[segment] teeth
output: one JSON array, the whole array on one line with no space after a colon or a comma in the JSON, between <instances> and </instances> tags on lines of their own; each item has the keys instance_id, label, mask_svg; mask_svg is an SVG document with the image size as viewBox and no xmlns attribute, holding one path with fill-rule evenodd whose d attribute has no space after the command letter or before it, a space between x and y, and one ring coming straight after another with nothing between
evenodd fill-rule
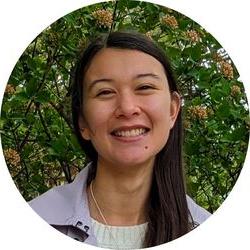
<instances>
[{"instance_id":1,"label":"teeth","mask_svg":"<svg viewBox=\"0 0 250 250\"><path fill-rule=\"evenodd\" d=\"M132 137L140 135L146 132L146 129L142 128L138 128L140 129L135 129L123 131L117 131L114 133L116 136L125 137Z\"/></svg>"}]
</instances>

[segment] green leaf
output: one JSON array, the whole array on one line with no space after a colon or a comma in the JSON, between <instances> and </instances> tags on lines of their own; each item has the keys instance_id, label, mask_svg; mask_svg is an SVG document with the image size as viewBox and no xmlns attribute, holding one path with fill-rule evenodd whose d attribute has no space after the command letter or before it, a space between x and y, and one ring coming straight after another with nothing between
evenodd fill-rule
<instances>
[{"instance_id":1,"label":"green leaf","mask_svg":"<svg viewBox=\"0 0 250 250\"><path fill-rule=\"evenodd\" d=\"M178 23L179 23L179 28L184 30L185 29L190 25L190 20L186 19L180 19Z\"/></svg>"},{"instance_id":2,"label":"green leaf","mask_svg":"<svg viewBox=\"0 0 250 250\"><path fill-rule=\"evenodd\" d=\"M16 101L20 101L21 102L30 100L30 98L28 94L26 94L28 93L23 91L18 93L14 96L14 98Z\"/></svg>"},{"instance_id":3,"label":"green leaf","mask_svg":"<svg viewBox=\"0 0 250 250\"><path fill-rule=\"evenodd\" d=\"M140 1L134 1L128 0L130 1L127 1L126 5L124 6L126 6L130 9L137 7L140 3Z\"/></svg>"},{"instance_id":4,"label":"green leaf","mask_svg":"<svg viewBox=\"0 0 250 250\"><path fill-rule=\"evenodd\" d=\"M177 58L175 57L180 56L180 52L181 53L179 49L174 47L168 47L167 50L167 54L169 57L170 58Z\"/></svg>"},{"instance_id":5,"label":"green leaf","mask_svg":"<svg viewBox=\"0 0 250 250\"><path fill-rule=\"evenodd\" d=\"M35 100L40 103L46 103L50 101L51 99L50 95L51 95L50 91L46 90L43 90L39 92L36 96Z\"/></svg>"},{"instance_id":6,"label":"green leaf","mask_svg":"<svg viewBox=\"0 0 250 250\"><path fill-rule=\"evenodd\" d=\"M211 93L210 96L211 94L211 99L213 102L220 103L222 98L223 97L224 97L223 93L221 93L221 91L215 86L214 85L211 89Z\"/></svg>"},{"instance_id":7,"label":"green leaf","mask_svg":"<svg viewBox=\"0 0 250 250\"><path fill-rule=\"evenodd\" d=\"M216 115L217 115L222 119L228 118L230 115L230 106L225 102L220 105L219 106L216 111Z\"/></svg>"},{"instance_id":8,"label":"green leaf","mask_svg":"<svg viewBox=\"0 0 250 250\"><path fill-rule=\"evenodd\" d=\"M225 97L229 96L231 92L231 87L229 82L223 79L220 81L220 85L221 83L220 87L221 86L220 89L221 94Z\"/></svg>"},{"instance_id":9,"label":"green leaf","mask_svg":"<svg viewBox=\"0 0 250 250\"><path fill-rule=\"evenodd\" d=\"M26 93L29 98L33 98L31 97L35 96L37 89L37 79L35 78L33 78L28 81L30 82L27 82L26 87Z\"/></svg>"},{"instance_id":10,"label":"green leaf","mask_svg":"<svg viewBox=\"0 0 250 250\"><path fill-rule=\"evenodd\" d=\"M196 97L192 99L192 105L199 105L203 102L202 101L200 97Z\"/></svg>"},{"instance_id":11,"label":"green leaf","mask_svg":"<svg viewBox=\"0 0 250 250\"><path fill-rule=\"evenodd\" d=\"M187 47L183 50L183 54L187 56L195 62L199 60L201 57L201 47L200 45L196 45L192 47Z\"/></svg>"},{"instance_id":12,"label":"green leaf","mask_svg":"<svg viewBox=\"0 0 250 250\"><path fill-rule=\"evenodd\" d=\"M210 83L207 81L203 81L201 80L197 82L198 85L200 89L208 89L210 87Z\"/></svg>"},{"instance_id":13,"label":"green leaf","mask_svg":"<svg viewBox=\"0 0 250 250\"><path fill-rule=\"evenodd\" d=\"M243 139L247 132L246 128L242 127L238 127L240 128L237 128L234 130L233 131L228 137L230 140L235 141L239 141Z\"/></svg>"},{"instance_id":14,"label":"green leaf","mask_svg":"<svg viewBox=\"0 0 250 250\"><path fill-rule=\"evenodd\" d=\"M68 151L67 150L68 145L67 140L65 136L60 136L60 137L52 142L51 146L55 153L59 156L63 158L64 154Z\"/></svg>"}]
</instances>

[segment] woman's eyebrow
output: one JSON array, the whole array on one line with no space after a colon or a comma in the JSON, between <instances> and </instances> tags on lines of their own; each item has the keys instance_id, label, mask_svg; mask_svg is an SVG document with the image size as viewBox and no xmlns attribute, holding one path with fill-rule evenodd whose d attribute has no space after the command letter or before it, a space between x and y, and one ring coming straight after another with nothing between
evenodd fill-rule
<instances>
[{"instance_id":1,"label":"woman's eyebrow","mask_svg":"<svg viewBox=\"0 0 250 250\"><path fill-rule=\"evenodd\" d=\"M89 85L88 90L91 90L97 83L102 82L112 82L115 80L108 78L99 78L101 79L97 79L90 82Z\"/></svg>"},{"instance_id":2,"label":"woman's eyebrow","mask_svg":"<svg viewBox=\"0 0 250 250\"><path fill-rule=\"evenodd\" d=\"M142 73L144 74L139 74L134 77L135 79L147 77L151 77L156 79L159 80L161 79L160 76L156 75L158 74L150 73Z\"/></svg>"}]
</instances>

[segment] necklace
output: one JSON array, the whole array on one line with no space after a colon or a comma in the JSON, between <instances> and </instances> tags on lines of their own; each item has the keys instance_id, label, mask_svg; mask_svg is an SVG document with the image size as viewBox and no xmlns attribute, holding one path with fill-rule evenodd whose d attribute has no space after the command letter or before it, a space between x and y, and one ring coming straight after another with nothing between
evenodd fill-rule
<instances>
[{"instance_id":1,"label":"necklace","mask_svg":"<svg viewBox=\"0 0 250 250\"><path fill-rule=\"evenodd\" d=\"M112 232L111 227L110 223L109 225L98 203L95 197L93 190L93 180L90 184L90 193L93 200L97 209L99 214L104 222L109 234L113 241L115 245L115 249L126 249L128 248L121 247L120 245L120 248L116 238ZM139 240L143 238L144 238L145 230L143 233L140 229L138 239ZM139 248L141 248L140 246Z\"/></svg>"},{"instance_id":2,"label":"necklace","mask_svg":"<svg viewBox=\"0 0 250 250\"><path fill-rule=\"evenodd\" d=\"M109 231L109 233L115 243L115 244L117 248L118 249L119 249L118 244L116 240L116 239L112 233L110 229L110 226L107 221L101 210L95 197L93 191L93 180L90 185L90 190L91 196L99 213L102 218L102 219L107 227Z\"/></svg>"}]
</instances>

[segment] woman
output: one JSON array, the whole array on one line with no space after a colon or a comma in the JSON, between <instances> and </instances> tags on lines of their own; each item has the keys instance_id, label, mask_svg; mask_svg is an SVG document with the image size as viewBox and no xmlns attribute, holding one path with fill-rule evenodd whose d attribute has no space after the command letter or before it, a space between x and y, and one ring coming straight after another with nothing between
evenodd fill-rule
<instances>
[{"instance_id":1,"label":"woman","mask_svg":"<svg viewBox=\"0 0 250 250\"><path fill-rule=\"evenodd\" d=\"M90 163L79 174L73 183L54 188L46 193L30 202L31 206L49 223L62 232L74 238L96 246L118 249L129 249L155 246L175 239L183 235L202 222L209 216L208 212L194 203L185 193L182 165L182 147L181 100L171 68L162 50L150 40L144 36L136 33L113 32L92 42L84 52L76 66L75 76L73 80L72 109L75 132L84 151Z\"/></svg>"}]
</instances>

